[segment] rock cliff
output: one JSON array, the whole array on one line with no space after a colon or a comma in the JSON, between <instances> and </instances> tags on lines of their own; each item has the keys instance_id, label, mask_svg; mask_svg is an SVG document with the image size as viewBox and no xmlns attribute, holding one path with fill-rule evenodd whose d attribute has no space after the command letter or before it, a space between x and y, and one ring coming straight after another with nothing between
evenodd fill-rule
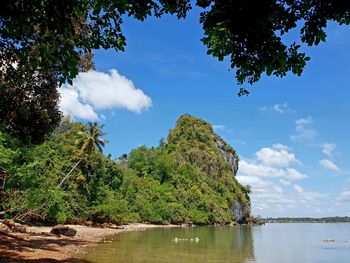
<instances>
[{"instance_id":1,"label":"rock cliff","mask_svg":"<svg viewBox=\"0 0 350 263\"><path fill-rule=\"evenodd\" d=\"M183 115L178 120L175 128L171 130L168 137L167 144L178 164L190 163L198 169L208 177L225 185L225 189L220 191L229 192L229 197L227 198L228 206L231 211L234 221L241 222L250 215L250 206L249 191L246 187L239 184L235 177L238 170L239 159L235 150L218 135L214 132L211 124L201 119L188 115Z\"/></svg>"}]
</instances>

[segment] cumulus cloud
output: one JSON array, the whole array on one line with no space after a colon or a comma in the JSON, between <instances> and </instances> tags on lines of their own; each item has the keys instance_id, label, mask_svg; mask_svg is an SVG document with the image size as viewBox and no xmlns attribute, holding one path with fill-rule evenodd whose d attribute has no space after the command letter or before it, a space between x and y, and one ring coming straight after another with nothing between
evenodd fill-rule
<instances>
[{"instance_id":1,"label":"cumulus cloud","mask_svg":"<svg viewBox=\"0 0 350 263\"><path fill-rule=\"evenodd\" d=\"M293 188L296 192L300 193L304 192L304 189L300 186L296 184L295 185L294 183Z\"/></svg>"},{"instance_id":2,"label":"cumulus cloud","mask_svg":"<svg viewBox=\"0 0 350 263\"><path fill-rule=\"evenodd\" d=\"M296 157L294 153L290 152L288 146L281 144L275 144L270 147L264 147L259 150L255 153L256 159L252 160L241 160L240 163L239 175L243 176L262 177L276 178L285 179L282 182L286 184L287 180L300 180L305 178L308 176L289 166L294 163L300 164L300 161Z\"/></svg>"},{"instance_id":3,"label":"cumulus cloud","mask_svg":"<svg viewBox=\"0 0 350 263\"><path fill-rule=\"evenodd\" d=\"M283 193L284 192L282 187L278 186L279 185L275 185L274 184L273 189L276 193Z\"/></svg>"},{"instance_id":4,"label":"cumulus cloud","mask_svg":"<svg viewBox=\"0 0 350 263\"><path fill-rule=\"evenodd\" d=\"M338 172L342 170L334 163L331 160L325 159L322 160L321 161L320 159L319 164L322 166L327 169L335 171L339 171Z\"/></svg>"},{"instance_id":5,"label":"cumulus cloud","mask_svg":"<svg viewBox=\"0 0 350 263\"><path fill-rule=\"evenodd\" d=\"M314 139L316 133L314 129L311 126L313 119L309 116L310 117L298 119L295 123L296 129L295 127L296 133L296 134L291 136L291 139L294 141L310 140Z\"/></svg>"},{"instance_id":6,"label":"cumulus cloud","mask_svg":"<svg viewBox=\"0 0 350 263\"><path fill-rule=\"evenodd\" d=\"M300 180L305 178L308 176L292 168L288 167L286 168L282 168L278 167L270 166L260 163L250 162L246 160L241 160L240 163L239 175L253 176L260 177L283 178L291 180Z\"/></svg>"},{"instance_id":7,"label":"cumulus cloud","mask_svg":"<svg viewBox=\"0 0 350 263\"><path fill-rule=\"evenodd\" d=\"M88 120L93 121L98 119L98 115L95 111L91 105L84 103L79 100L79 94L77 90L71 89L62 88L60 89L61 97L60 104L60 108L64 115L70 115L70 116Z\"/></svg>"},{"instance_id":8,"label":"cumulus cloud","mask_svg":"<svg viewBox=\"0 0 350 263\"><path fill-rule=\"evenodd\" d=\"M336 144L328 143L324 143L321 145L322 149L322 153L323 153L329 157L332 157L333 151L335 150L336 146Z\"/></svg>"},{"instance_id":9,"label":"cumulus cloud","mask_svg":"<svg viewBox=\"0 0 350 263\"><path fill-rule=\"evenodd\" d=\"M289 107L287 102L286 102L282 104L275 104L271 106L265 106L260 108L260 111L271 111L276 112L282 114L290 112L291 112L295 111L290 108Z\"/></svg>"},{"instance_id":10,"label":"cumulus cloud","mask_svg":"<svg viewBox=\"0 0 350 263\"><path fill-rule=\"evenodd\" d=\"M136 88L133 82L120 74L114 68L107 73L95 71L91 71L83 73L79 73L72 85L65 85L60 88L61 97L60 108L64 114L88 120L94 120L99 119L98 110L103 110L121 108L129 110L138 113L145 109L149 108L152 104L151 98L144 94L142 90Z\"/></svg>"},{"instance_id":11,"label":"cumulus cloud","mask_svg":"<svg viewBox=\"0 0 350 263\"><path fill-rule=\"evenodd\" d=\"M264 189L272 185L272 183L268 181L262 179L256 176L250 176L240 175L235 178L242 184L245 185L249 185L254 189Z\"/></svg>"},{"instance_id":12,"label":"cumulus cloud","mask_svg":"<svg viewBox=\"0 0 350 263\"><path fill-rule=\"evenodd\" d=\"M253 213L258 213L267 216L285 216L289 215L302 214L306 211L310 211L311 207L313 214L318 209L320 204L326 200L321 194L304 190L302 186L296 182L307 178L307 175L295 167L301 163L289 147L282 144L275 144L269 147L264 147L258 150L255 154L255 158L251 159L241 159L238 173L236 177L239 182L245 185L250 185L252 192L251 197Z\"/></svg>"},{"instance_id":13,"label":"cumulus cloud","mask_svg":"<svg viewBox=\"0 0 350 263\"><path fill-rule=\"evenodd\" d=\"M282 185L287 186L291 185L291 182L288 181L283 179L279 179L279 181Z\"/></svg>"},{"instance_id":14,"label":"cumulus cloud","mask_svg":"<svg viewBox=\"0 0 350 263\"><path fill-rule=\"evenodd\" d=\"M350 200L350 191L348 190L344 191L343 190L338 198L338 201L347 202L349 202Z\"/></svg>"},{"instance_id":15,"label":"cumulus cloud","mask_svg":"<svg viewBox=\"0 0 350 263\"><path fill-rule=\"evenodd\" d=\"M288 167L290 163L295 162L300 162L298 161L293 153L288 152L288 147L284 145L280 144L275 144L271 147L265 147L256 152L256 156L259 161L265 165L271 166L284 167Z\"/></svg>"}]
</instances>

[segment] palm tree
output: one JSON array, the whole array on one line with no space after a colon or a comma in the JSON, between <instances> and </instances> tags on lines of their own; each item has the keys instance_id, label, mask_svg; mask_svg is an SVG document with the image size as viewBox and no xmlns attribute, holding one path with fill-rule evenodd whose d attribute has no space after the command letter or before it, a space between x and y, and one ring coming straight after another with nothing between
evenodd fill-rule
<instances>
[{"instance_id":1,"label":"palm tree","mask_svg":"<svg viewBox=\"0 0 350 263\"><path fill-rule=\"evenodd\" d=\"M70 175L85 157L89 156L92 153L98 151L102 152L103 148L108 141L102 139L99 137L106 135L106 133L102 131L103 126L105 125L100 125L96 122L93 123L89 122L78 134L78 138L75 143L80 149L81 153L81 157L78 161L66 175L58 185L57 188L60 188L64 182Z\"/></svg>"}]
</instances>

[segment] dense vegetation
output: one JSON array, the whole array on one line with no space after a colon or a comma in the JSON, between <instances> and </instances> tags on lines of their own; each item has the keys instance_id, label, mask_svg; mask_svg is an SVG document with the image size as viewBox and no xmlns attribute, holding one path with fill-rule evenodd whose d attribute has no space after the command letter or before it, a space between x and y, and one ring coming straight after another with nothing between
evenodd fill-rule
<instances>
[{"instance_id":1,"label":"dense vegetation","mask_svg":"<svg viewBox=\"0 0 350 263\"><path fill-rule=\"evenodd\" d=\"M199 224L225 224L233 222L244 222L249 219L250 210L249 189L239 184L234 177L238 167L238 158L234 150L213 132L211 125L204 121L185 114L178 120L175 128L170 131L167 140L161 140L159 146L150 148L142 146L115 160L100 151L106 142L100 137L104 135L98 123L85 125L65 119L50 137L40 145L28 146L4 132L0 132L0 171L6 172L6 181L4 190L0 192L0 211L6 211L5 217L14 217L19 220L27 220L60 223L91 219L96 222L110 222L121 223L125 222L180 223L185 222Z\"/></svg>"}]
</instances>

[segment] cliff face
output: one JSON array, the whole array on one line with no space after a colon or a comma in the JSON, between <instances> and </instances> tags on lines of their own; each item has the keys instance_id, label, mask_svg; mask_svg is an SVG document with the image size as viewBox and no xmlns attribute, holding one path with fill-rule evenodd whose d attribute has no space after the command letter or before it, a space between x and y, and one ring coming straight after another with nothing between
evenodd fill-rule
<instances>
[{"instance_id":1,"label":"cliff face","mask_svg":"<svg viewBox=\"0 0 350 263\"><path fill-rule=\"evenodd\" d=\"M215 135L215 140L217 147L218 147L221 154L221 155L227 163L229 163L232 169L233 175L234 176L236 175L238 170L239 158L237 154L236 155L236 151L219 136L217 135Z\"/></svg>"},{"instance_id":2,"label":"cliff face","mask_svg":"<svg viewBox=\"0 0 350 263\"><path fill-rule=\"evenodd\" d=\"M234 221L239 222L243 221L250 213L250 201L247 188L238 183L235 178L238 168L239 158L234 149L219 136L215 134L211 125L207 122L189 115L183 115L178 120L175 128L171 130L168 137L167 144L178 166L189 163L211 180L220 184L219 189L214 189L227 199L227 206L231 212L232 217Z\"/></svg>"}]
</instances>

